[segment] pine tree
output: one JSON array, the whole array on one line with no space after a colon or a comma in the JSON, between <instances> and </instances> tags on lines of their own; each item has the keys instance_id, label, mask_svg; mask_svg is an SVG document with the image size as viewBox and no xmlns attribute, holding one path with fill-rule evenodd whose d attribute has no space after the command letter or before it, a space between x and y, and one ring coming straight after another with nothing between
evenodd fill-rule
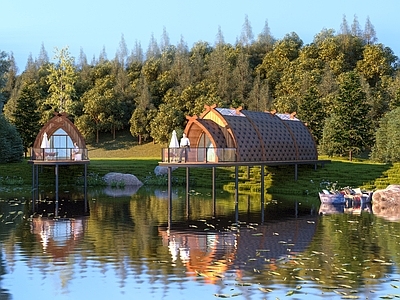
<instances>
[{"instance_id":1,"label":"pine tree","mask_svg":"<svg viewBox=\"0 0 400 300\"><path fill-rule=\"evenodd\" d=\"M245 20L245 21L242 27L242 31L240 37L240 42L243 46L247 46L251 45L254 41L254 36L253 34L251 25L248 19L248 17L246 13Z\"/></svg>"},{"instance_id":2,"label":"pine tree","mask_svg":"<svg viewBox=\"0 0 400 300\"><path fill-rule=\"evenodd\" d=\"M0 114L0 163L4 163L17 162L21 161L23 157L23 151L22 140L17 131L15 127L8 122L5 118L4 115Z\"/></svg>"},{"instance_id":3,"label":"pine tree","mask_svg":"<svg viewBox=\"0 0 400 300\"><path fill-rule=\"evenodd\" d=\"M367 115L370 108L367 102L366 95L361 85L359 76L356 72L352 71L342 74L339 78L339 91L334 103L331 117L326 123L324 127L322 146L323 151L328 154L332 154L343 155L347 153L351 161L354 154L359 153L371 145L371 122Z\"/></svg>"},{"instance_id":4,"label":"pine tree","mask_svg":"<svg viewBox=\"0 0 400 300\"><path fill-rule=\"evenodd\" d=\"M25 155L28 149L32 146L40 129L40 115L37 109L37 102L42 98L41 93L39 88L35 82L25 82L22 88L19 96L17 102L16 108L14 114L15 126L20 135L22 139Z\"/></svg>"},{"instance_id":5,"label":"pine tree","mask_svg":"<svg viewBox=\"0 0 400 300\"><path fill-rule=\"evenodd\" d=\"M363 35L365 43L368 45L370 45L374 44L377 40L376 33L374 27L371 22L369 16L368 16L366 21Z\"/></svg>"}]
</instances>

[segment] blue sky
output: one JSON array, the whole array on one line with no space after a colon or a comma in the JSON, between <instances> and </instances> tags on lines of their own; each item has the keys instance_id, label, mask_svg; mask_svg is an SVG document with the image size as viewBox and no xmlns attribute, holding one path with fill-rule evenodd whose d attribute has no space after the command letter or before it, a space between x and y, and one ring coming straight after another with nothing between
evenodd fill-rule
<instances>
[{"instance_id":1,"label":"blue sky","mask_svg":"<svg viewBox=\"0 0 400 300\"><path fill-rule=\"evenodd\" d=\"M263 30L266 20L273 36L279 39L292 32L296 32L306 45L312 41L315 35L325 28L338 32L344 15L351 26L355 14L363 30L367 16L374 26L379 42L390 48L400 57L400 36L399 31L400 19L398 15L400 4L399 0L338 0L334 1L316 0L204 0L200 1L190 0L115 0L111 1L75 0L62 1L56 0L3 0L1 6L2 14L0 30L0 51L13 52L20 72L24 70L29 54L37 58L43 43L51 60L54 55L54 49L68 46L72 56L78 58L81 47L90 62L94 55L97 59L104 46L109 59L113 59L123 35L129 50L133 50L136 40L146 52L152 34L159 43L165 27L171 43L176 45L182 37L190 49L197 41L206 41L214 45L219 26L226 42L234 44L241 33L244 21L247 14L255 37Z\"/></svg>"}]
</instances>

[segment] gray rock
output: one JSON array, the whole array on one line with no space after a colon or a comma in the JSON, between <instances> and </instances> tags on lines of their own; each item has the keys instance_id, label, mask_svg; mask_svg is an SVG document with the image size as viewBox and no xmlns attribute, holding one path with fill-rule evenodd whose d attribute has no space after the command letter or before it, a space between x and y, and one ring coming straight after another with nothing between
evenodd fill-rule
<instances>
[{"instance_id":1,"label":"gray rock","mask_svg":"<svg viewBox=\"0 0 400 300\"><path fill-rule=\"evenodd\" d=\"M154 170L154 172L156 176L167 175L168 173L168 167L166 167L156 166ZM176 167L172 167L172 171L173 171L178 168Z\"/></svg>"},{"instance_id":2,"label":"gray rock","mask_svg":"<svg viewBox=\"0 0 400 300\"><path fill-rule=\"evenodd\" d=\"M383 218L391 220L400 220L400 185L389 185L386 189L378 190L373 193L372 200L372 209L374 214Z\"/></svg>"},{"instance_id":3,"label":"gray rock","mask_svg":"<svg viewBox=\"0 0 400 300\"><path fill-rule=\"evenodd\" d=\"M109 172L111 173L106 174L103 178L107 185L109 186L117 184L122 184L125 186L140 186L144 184L135 176L131 174L126 174L113 172Z\"/></svg>"}]
</instances>

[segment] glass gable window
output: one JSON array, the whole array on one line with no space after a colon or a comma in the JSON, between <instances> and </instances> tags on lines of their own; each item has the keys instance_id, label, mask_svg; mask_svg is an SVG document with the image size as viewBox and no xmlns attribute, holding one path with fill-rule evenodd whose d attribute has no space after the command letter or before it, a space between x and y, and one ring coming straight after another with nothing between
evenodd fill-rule
<instances>
[{"instance_id":1,"label":"glass gable window","mask_svg":"<svg viewBox=\"0 0 400 300\"><path fill-rule=\"evenodd\" d=\"M64 130L61 128L54 132L50 139L50 147L54 149L57 153L58 158L63 157L69 157L70 155L71 148L73 148L73 142L71 138Z\"/></svg>"}]
</instances>

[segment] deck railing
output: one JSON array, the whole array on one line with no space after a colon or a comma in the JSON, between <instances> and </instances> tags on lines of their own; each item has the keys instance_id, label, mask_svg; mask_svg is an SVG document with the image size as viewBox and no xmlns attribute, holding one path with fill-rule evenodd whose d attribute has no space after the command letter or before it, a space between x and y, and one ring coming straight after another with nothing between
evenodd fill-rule
<instances>
[{"instance_id":1,"label":"deck railing","mask_svg":"<svg viewBox=\"0 0 400 300\"><path fill-rule=\"evenodd\" d=\"M177 162L186 163L184 162L193 163L200 162L204 163L211 162L236 162L236 148L224 148L202 147L190 147L186 148L162 148L162 162L168 162L172 163Z\"/></svg>"},{"instance_id":2,"label":"deck railing","mask_svg":"<svg viewBox=\"0 0 400 300\"><path fill-rule=\"evenodd\" d=\"M88 149L84 148L74 149L76 148L31 148L31 160L37 160L48 161L57 160L55 161L62 160L68 160L75 161L88 160Z\"/></svg>"}]
</instances>

